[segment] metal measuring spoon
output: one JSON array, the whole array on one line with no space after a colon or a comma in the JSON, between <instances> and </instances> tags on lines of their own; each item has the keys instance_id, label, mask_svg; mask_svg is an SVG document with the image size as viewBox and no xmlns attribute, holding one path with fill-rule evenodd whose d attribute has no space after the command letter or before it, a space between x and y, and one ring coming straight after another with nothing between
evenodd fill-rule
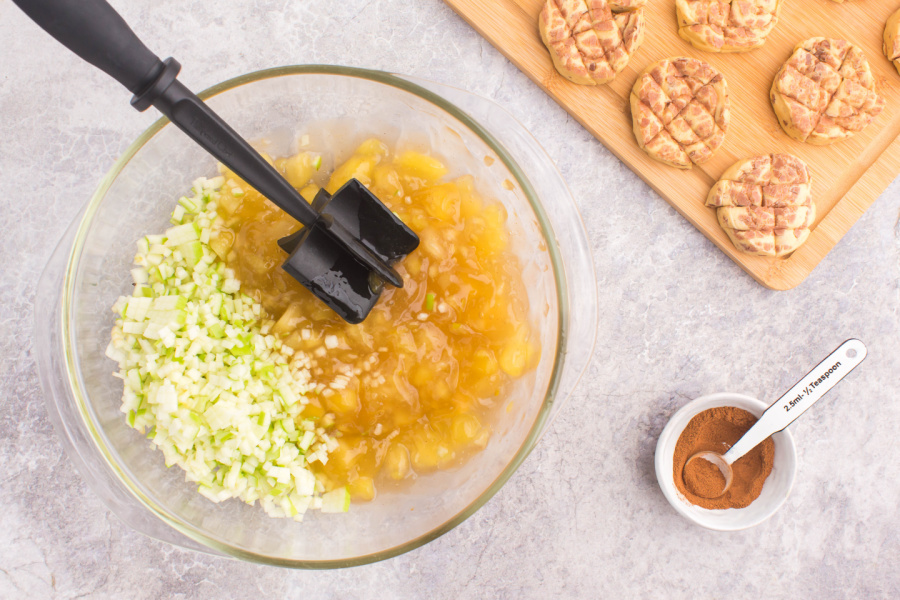
<instances>
[{"instance_id":1,"label":"metal measuring spoon","mask_svg":"<svg viewBox=\"0 0 900 600\"><path fill-rule=\"evenodd\" d=\"M724 494L731 486L733 474L731 465L773 434L783 430L811 407L857 366L861 363L868 353L865 345L857 339L851 339L846 341L824 359L767 409L755 424L723 455L713 451L701 451L691 456L685 464L685 471L691 462L698 459L708 461L718 468L725 480L725 485L718 497Z\"/></svg>"}]
</instances>

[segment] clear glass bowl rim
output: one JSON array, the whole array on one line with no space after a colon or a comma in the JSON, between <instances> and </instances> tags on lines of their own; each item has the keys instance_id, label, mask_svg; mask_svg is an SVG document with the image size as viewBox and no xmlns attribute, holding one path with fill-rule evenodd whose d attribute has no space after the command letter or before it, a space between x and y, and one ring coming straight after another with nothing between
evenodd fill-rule
<instances>
[{"instance_id":1,"label":"clear glass bowl rim","mask_svg":"<svg viewBox=\"0 0 900 600\"><path fill-rule=\"evenodd\" d=\"M237 548L207 535L192 525L171 517L166 509L158 506L132 485L129 477L119 466L97 431L78 380L79 371L74 353L74 320L71 314L79 261L91 221L111 185L141 148L171 121L162 117L145 130L126 150L104 177L87 205L77 230L67 264L60 305L61 311L63 358L70 388L88 433L111 471L136 500L153 514L180 533L217 553L252 562L302 569L330 569L358 566L383 560L414 550L450 531L471 516L499 491L528 456L545 430L555 402L565 360L564 344L568 336L569 302L565 270L550 221L531 184L516 162L493 135L463 111L437 94L401 76L381 71L334 65L292 65L254 71L219 83L197 94L203 100L249 83L282 76L318 74L360 78L391 86L416 95L447 112L476 134L493 150L515 178L527 198L547 241L547 248L553 267L558 303L558 328L553 369L542 406L531 429L514 457L489 487L468 506L433 530L391 548L357 557L331 560L294 560L264 555Z\"/></svg>"}]
</instances>

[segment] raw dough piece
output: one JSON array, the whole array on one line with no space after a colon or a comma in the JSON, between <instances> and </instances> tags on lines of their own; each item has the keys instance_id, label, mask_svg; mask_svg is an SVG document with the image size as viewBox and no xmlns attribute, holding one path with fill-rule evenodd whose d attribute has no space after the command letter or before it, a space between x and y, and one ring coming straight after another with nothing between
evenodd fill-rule
<instances>
[{"instance_id":1,"label":"raw dough piece","mask_svg":"<svg viewBox=\"0 0 900 600\"><path fill-rule=\"evenodd\" d=\"M791 253L807 240L815 215L815 207L811 195L811 177L807 165L799 158L785 154L775 154L755 157L739 161L726 171L710 191L705 205L716 207L718 222L738 250L755 255L780 257Z\"/></svg>"},{"instance_id":2,"label":"raw dough piece","mask_svg":"<svg viewBox=\"0 0 900 600\"><path fill-rule=\"evenodd\" d=\"M888 59L892 62L900 74L900 9L890 16L886 23L884 34L883 52Z\"/></svg>"},{"instance_id":3,"label":"raw dough piece","mask_svg":"<svg viewBox=\"0 0 900 600\"><path fill-rule=\"evenodd\" d=\"M746 52L764 45L767 36L777 23L782 0L676 0L676 10L680 36L698 49L711 52Z\"/></svg>"},{"instance_id":4,"label":"raw dough piece","mask_svg":"<svg viewBox=\"0 0 900 600\"><path fill-rule=\"evenodd\" d=\"M632 89L630 100L634 132L639 146L653 158L671 166L686 169L709 160L724 140L729 121L729 98L725 78L708 64L694 58L678 57L665 59L650 66L639 76Z\"/></svg>"},{"instance_id":5,"label":"raw dough piece","mask_svg":"<svg viewBox=\"0 0 900 600\"><path fill-rule=\"evenodd\" d=\"M816 145L824 145L848 138L865 128L884 108L884 98L877 93L874 76L868 63L860 48L844 40L817 37L809 39L797 45L793 54L777 73L770 92L770 99L779 122L786 133L797 140Z\"/></svg>"},{"instance_id":6,"label":"raw dough piece","mask_svg":"<svg viewBox=\"0 0 900 600\"><path fill-rule=\"evenodd\" d=\"M645 27L644 6L647 0L547 0L539 16L539 27L542 40L549 50L555 66L559 73L574 83L590 85L604 84L610 81L624 68L643 40Z\"/></svg>"}]
</instances>

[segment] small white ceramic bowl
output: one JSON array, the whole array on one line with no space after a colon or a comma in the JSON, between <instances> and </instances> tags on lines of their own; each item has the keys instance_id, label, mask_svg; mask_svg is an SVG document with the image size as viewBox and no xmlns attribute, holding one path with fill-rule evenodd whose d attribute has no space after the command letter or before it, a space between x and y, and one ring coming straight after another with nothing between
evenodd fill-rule
<instances>
[{"instance_id":1,"label":"small white ceramic bowl","mask_svg":"<svg viewBox=\"0 0 900 600\"><path fill-rule=\"evenodd\" d=\"M792 437L787 430L772 435L775 449L773 469L766 481L759 497L748 506L741 509L708 510L691 504L675 486L673 470L673 458L676 445L682 432L694 416L708 409L725 406L734 406L748 411L759 418L768 406L762 401L745 395L725 392L703 396L688 403L674 414L660 435L655 454L655 466L657 478L662 491L670 503L681 515L699 525L713 530L732 531L750 528L764 521L777 511L787 498L792 488L796 474L796 448Z\"/></svg>"}]
</instances>

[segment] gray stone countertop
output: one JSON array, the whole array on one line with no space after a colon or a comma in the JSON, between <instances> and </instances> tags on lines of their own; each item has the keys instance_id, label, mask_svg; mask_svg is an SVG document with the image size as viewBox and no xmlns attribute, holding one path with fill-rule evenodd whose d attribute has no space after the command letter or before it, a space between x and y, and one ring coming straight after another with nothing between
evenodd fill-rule
<instances>
[{"instance_id":1,"label":"gray stone countertop","mask_svg":"<svg viewBox=\"0 0 900 600\"><path fill-rule=\"evenodd\" d=\"M46 414L33 356L33 305L37 280L58 239L121 152L156 118L153 110L140 115L128 106L128 94L107 76L81 62L26 19L11 1L0 0L0 395L0 598L621 598L825 598L900 597L900 463L889 454L898 442L900 369L900 184L891 185L799 288L782 293L764 289L742 271L439 0L228 0L137 0L114 3L152 49L183 62L182 80L195 91L242 73L279 65L305 63L345 64L416 75L472 91L500 103L529 128L559 166L580 205L594 254L601 315L598 343L584 380L545 437L507 485L468 521L422 548L380 563L332 572L303 572L253 565L180 549L133 532L104 507L66 457ZM689 524L672 509L659 491L653 469L654 445L669 416L691 398L717 391L735 391L766 399L789 386L838 343L852 336L866 341L870 355L862 366L792 428L800 458L795 488L783 508L765 524L739 533L716 533Z\"/></svg>"}]
</instances>

